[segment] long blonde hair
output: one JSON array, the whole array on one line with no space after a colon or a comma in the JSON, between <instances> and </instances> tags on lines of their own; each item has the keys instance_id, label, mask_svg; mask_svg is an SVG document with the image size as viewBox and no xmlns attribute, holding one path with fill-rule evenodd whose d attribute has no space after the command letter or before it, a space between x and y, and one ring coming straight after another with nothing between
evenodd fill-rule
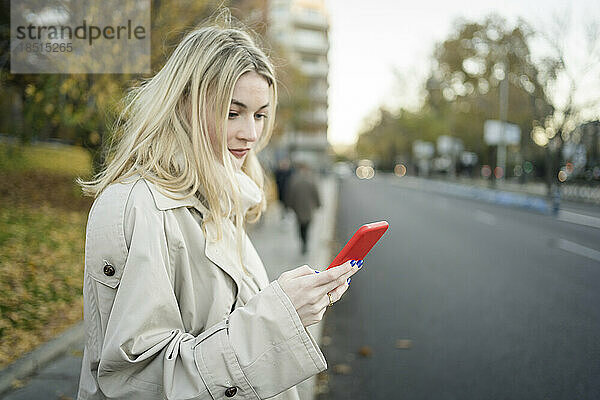
<instances>
[{"instance_id":1,"label":"long blonde hair","mask_svg":"<svg viewBox=\"0 0 600 400\"><path fill-rule=\"evenodd\" d=\"M154 183L157 187L181 194L180 199L196 196L211 210L207 216L203 216L202 229L206 233L205 222L214 221L218 232L216 240L221 240L223 224L234 209L238 253L242 267L246 271L242 257L242 234L245 221L256 222L266 208L264 173L256 154L267 145L272 135L277 101L277 84L272 63L244 28L232 26L232 18L228 13L224 21L213 21L211 25L197 28L187 33L159 72L132 88L124 98L124 106L112 129L113 133L105 149L105 161L101 170L89 181L76 178L85 196L97 197L110 183L122 181L137 173ZM228 154L226 126L234 87L241 75L252 70L265 78L270 88L271 111L259 140L246 156L242 169L263 192L262 200L243 216L239 191L235 177L235 168ZM220 161L214 153L207 129L208 118L213 118L220 149ZM222 195L230 206L228 211L222 208ZM232 200L222 186L229 185Z\"/></svg>"}]
</instances>

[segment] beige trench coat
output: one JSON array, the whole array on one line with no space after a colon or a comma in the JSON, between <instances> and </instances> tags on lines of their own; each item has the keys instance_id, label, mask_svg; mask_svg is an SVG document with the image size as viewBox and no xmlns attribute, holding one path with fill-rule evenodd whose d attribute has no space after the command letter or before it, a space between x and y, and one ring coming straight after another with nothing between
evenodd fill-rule
<instances>
[{"instance_id":1,"label":"beige trench coat","mask_svg":"<svg viewBox=\"0 0 600 400\"><path fill-rule=\"evenodd\" d=\"M260 258L246 235L245 262L253 277L246 277L237 259L233 223L227 219L224 239L216 243L206 239L198 222L207 210L198 199L174 200L160 193L153 184L138 175L124 183L112 183L98 196L91 208L86 231L84 287L84 320L87 337L84 350L78 396L79 400L96 399L298 399L297 384L327 368L326 361L314 338L303 326L293 305L276 280L270 283ZM208 237L216 230L212 224L207 224Z\"/></svg>"}]
</instances>

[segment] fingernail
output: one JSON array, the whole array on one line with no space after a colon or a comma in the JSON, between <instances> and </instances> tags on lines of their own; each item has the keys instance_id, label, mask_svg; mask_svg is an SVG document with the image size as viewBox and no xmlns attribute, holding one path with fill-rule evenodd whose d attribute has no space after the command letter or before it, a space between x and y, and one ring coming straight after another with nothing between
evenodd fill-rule
<instances>
[{"instance_id":1,"label":"fingernail","mask_svg":"<svg viewBox=\"0 0 600 400\"><path fill-rule=\"evenodd\" d=\"M321 271L315 270L316 273L319 273Z\"/></svg>"},{"instance_id":2,"label":"fingernail","mask_svg":"<svg viewBox=\"0 0 600 400\"><path fill-rule=\"evenodd\" d=\"M357 263L359 270L363 265L363 260L361 260Z\"/></svg>"},{"instance_id":3,"label":"fingernail","mask_svg":"<svg viewBox=\"0 0 600 400\"><path fill-rule=\"evenodd\" d=\"M356 260L351 260L350 262L351 266L355 266L356 262Z\"/></svg>"},{"instance_id":4,"label":"fingernail","mask_svg":"<svg viewBox=\"0 0 600 400\"><path fill-rule=\"evenodd\" d=\"M350 284L351 278L348 278L347 280L348 286Z\"/></svg>"}]
</instances>

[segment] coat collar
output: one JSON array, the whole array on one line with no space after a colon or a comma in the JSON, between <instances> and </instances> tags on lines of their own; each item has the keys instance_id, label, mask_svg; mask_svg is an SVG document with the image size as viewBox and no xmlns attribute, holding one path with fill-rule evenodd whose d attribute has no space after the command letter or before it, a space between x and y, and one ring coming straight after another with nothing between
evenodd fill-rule
<instances>
[{"instance_id":1,"label":"coat collar","mask_svg":"<svg viewBox=\"0 0 600 400\"><path fill-rule=\"evenodd\" d=\"M235 236L235 227L232 220L225 218L222 240L218 241L212 240L216 235L216 227L213 222L205 225L208 234L205 240L205 256L231 277L236 286L236 301L239 297L243 278L243 271L236 251L230 250L237 248ZM148 179L144 179L151 193L157 208L164 211L181 207L193 207L199 211L203 217L208 214L208 210L198 198L192 196L185 199L177 199L180 195L172 191L160 188ZM242 186L241 191L245 209L260 200L260 189L243 173L237 177ZM269 279L265 276L258 279L260 289L267 285ZM255 260L260 258L256 255L245 262L262 263ZM143 178L140 173L134 173L134 182ZM243 237L244 241L250 240L244 231ZM261 271L257 265L250 269ZM248 254L248 250L244 249L244 254ZM246 241L245 246L249 245Z\"/></svg>"},{"instance_id":2,"label":"coat collar","mask_svg":"<svg viewBox=\"0 0 600 400\"><path fill-rule=\"evenodd\" d=\"M181 195L169 190L160 188L151 182L146 180L154 199L157 208L163 211L180 207L194 207L204 215L208 212L208 210L197 197L191 196L185 199L180 199Z\"/></svg>"},{"instance_id":3,"label":"coat collar","mask_svg":"<svg viewBox=\"0 0 600 400\"><path fill-rule=\"evenodd\" d=\"M162 211L182 207L194 207L204 215L208 212L207 208L197 197L193 196L184 199L180 199L181 195L175 192L162 188L160 188L149 180L145 179L152 194L156 207ZM236 171L235 176L240 192L243 211L244 215L249 208L259 203L262 199L263 193L253 180L241 171ZM143 178L139 172L133 175L134 181ZM229 188L227 187L224 189L231 195ZM228 208L222 203L223 209Z\"/></svg>"},{"instance_id":4,"label":"coat collar","mask_svg":"<svg viewBox=\"0 0 600 400\"><path fill-rule=\"evenodd\" d=\"M199 199L193 196L181 200L181 195L175 192L162 188L160 188L148 179L145 179L140 173L136 173L131 176L134 182L140 179L144 179L152 195L155 204L158 209L163 211L181 207L194 207L204 215L208 212L208 210Z\"/></svg>"}]
</instances>

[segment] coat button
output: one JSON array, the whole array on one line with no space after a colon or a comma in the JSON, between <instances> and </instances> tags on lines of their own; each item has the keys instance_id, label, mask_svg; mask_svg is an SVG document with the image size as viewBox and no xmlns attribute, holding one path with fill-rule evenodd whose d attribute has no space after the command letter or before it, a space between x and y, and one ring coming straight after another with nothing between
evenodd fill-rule
<instances>
[{"instance_id":1,"label":"coat button","mask_svg":"<svg viewBox=\"0 0 600 400\"><path fill-rule=\"evenodd\" d=\"M237 392L237 388L235 387L228 387L230 388L226 389L225 394L226 397L233 397Z\"/></svg>"},{"instance_id":2,"label":"coat button","mask_svg":"<svg viewBox=\"0 0 600 400\"><path fill-rule=\"evenodd\" d=\"M105 260L105 264L103 270L104 274L108 276L112 276L115 274L115 270L113 266L107 262Z\"/></svg>"}]
</instances>

